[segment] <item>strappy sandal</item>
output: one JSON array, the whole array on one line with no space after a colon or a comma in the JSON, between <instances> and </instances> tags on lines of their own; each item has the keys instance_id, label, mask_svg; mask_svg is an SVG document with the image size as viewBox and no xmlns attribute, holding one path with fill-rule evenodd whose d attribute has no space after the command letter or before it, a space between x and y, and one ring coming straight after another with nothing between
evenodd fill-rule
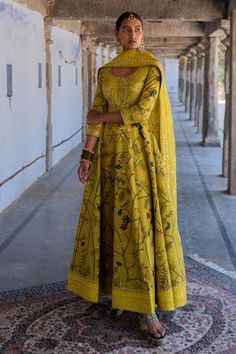
<instances>
[{"instance_id":1,"label":"strappy sandal","mask_svg":"<svg viewBox=\"0 0 236 354\"><path fill-rule=\"evenodd\" d=\"M107 314L112 317L119 317L123 314L123 310L117 309L113 309L111 305L111 303L105 305L106 311Z\"/></svg>"},{"instance_id":2,"label":"strappy sandal","mask_svg":"<svg viewBox=\"0 0 236 354\"><path fill-rule=\"evenodd\" d=\"M153 332L155 329L154 324L157 323L161 323L158 318L156 314L155 313L153 314L144 315L138 314L140 327L141 330L148 333L149 336L156 341L157 341L158 345L163 345L165 340L166 330L167 329L163 326L165 330L165 332L163 336L158 330L159 335L160 333L160 337L156 337L153 333ZM149 328L153 326L153 331L152 328Z\"/></svg>"}]
</instances>

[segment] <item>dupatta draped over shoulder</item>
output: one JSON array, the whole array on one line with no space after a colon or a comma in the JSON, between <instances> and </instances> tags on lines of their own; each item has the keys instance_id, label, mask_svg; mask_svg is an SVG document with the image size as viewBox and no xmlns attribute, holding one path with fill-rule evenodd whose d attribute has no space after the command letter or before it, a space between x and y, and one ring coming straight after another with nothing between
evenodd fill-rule
<instances>
[{"instance_id":1,"label":"dupatta draped over shoulder","mask_svg":"<svg viewBox=\"0 0 236 354\"><path fill-rule=\"evenodd\" d=\"M128 67L156 67L160 75L160 82L159 91L147 125L139 125L139 129L142 135L145 158L149 170L152 205L153 251L154 262L153 269L154 284L141 289L127 287L120 288L115 280L111 286L112 300L112 307L146 313L151 313L155 311L155 303L162 311L172 311L186 304L186 279L183 253L177 219L176 167L176 158L174 133L171 109L161 63L150 52L141 52L137 50L128 50L121 53L110 62L102 67L101 69ZM100 137L96 146L95 157L90 171L89 180L85 188L78 225L73 258L68 279L68 288L90 301L95 302L99 301L101 276L100 272L101 238L101 152L103 142L103 129L101 125ZM116 278L121 270L121 262L115 262ZM150 98L158 92L150 91ZM144 264L144 268L149 266Z\"/></svg>"}]
</instances>

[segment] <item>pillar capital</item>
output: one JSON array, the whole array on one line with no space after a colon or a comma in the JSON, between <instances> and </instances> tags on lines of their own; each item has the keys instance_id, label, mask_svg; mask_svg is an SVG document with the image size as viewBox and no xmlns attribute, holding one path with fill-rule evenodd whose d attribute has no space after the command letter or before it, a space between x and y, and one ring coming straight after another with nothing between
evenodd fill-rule
<instances>
[{"instance_id":1,"label":"pillar capital","mask_svg":"<svg viewBox=\"0 0 236 354\"><path fill-rule=\"evenodd\" d=\"M197 54L198 54L198 50L194 47L192 47L191 49L190 47L190 52L192 55L192 59L196 58Z\"/></svg>"},{"instance_id":2,"label":"pillar capital","mask_svg":"<svg viewBox=\"0 0 236 354\"><path fill-rule=\"evenodd\" d=\"M205 51L209 46L209 41L207 40L203 41L205 42L202 41L198 42L197 47L200 49L198 50Z\"/></svg>"},{"instance_id":3,"label":"pillar capital","mask_svg":"<svg viewBox=\"0 0 236 354\"><path fill-rule=\"evenodd\" d=\"M197 44L197 49L198 53L197 56L198 58L205 57L206 55L206 46L200 42L200 43Z\"/></svg>"},{"instance_id":4,"label":"pillar capital","mask_svg":"<svg viewBox=\"0 0 236 354\"><path fill-rule=\"evenodd\" d=\"M96 38L84 35L81 35L82 46L82 50L85 54L89 54L88 53L96 51Z\"/></svg>"},{"instance_id":5,"label":"pillar capital","mask_svg":"<svg viewBox=\"0 0 236 354\"><path fill-rule=\"evenodd\" d=\"M230 34L230 21L228 20L222 20L221 23L220 28L221 26L221 28L225 33L228 37Z\"/></svg>"},{"instance_id":6,"label":"pillar capital","mask_svg":"<svg viewBox=\"0 0 236 354\"><path fill-rule=\"evenodd\" d=\"M192 58L192 55L189 51L186 55L187 60L189 63Z\"/></svg>"},{"instance_id":7,"label":"pillar capital","mask_svg":"<svg viewBox=\"0 0 236 354\"><path fill-rule=\"evenodd\" d=\"M184 64L188 62L188 59L185 55L181 55L179 58L180 63L183 63Z\"/></svg>"},{"instance_id":8,"label":"pillar capital","mask_svg":"<svg viewBox=\"0 0 236 354\"><path fill-rule=\"evenodd\" d=\"M230 47L230 36L228 35L225 39L220 42L226 47L226 49Z\"/></svg>"}]
</instances>

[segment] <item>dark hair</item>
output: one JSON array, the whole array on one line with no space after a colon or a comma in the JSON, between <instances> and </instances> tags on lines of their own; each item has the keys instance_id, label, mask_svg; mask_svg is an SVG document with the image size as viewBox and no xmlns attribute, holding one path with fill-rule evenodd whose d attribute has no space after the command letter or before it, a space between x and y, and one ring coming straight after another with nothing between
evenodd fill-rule
<instances>
[{"instance_id":1,"label":"dark hair","mask_svg":"<svg viewBox=\"0 0 236 354\"><path fill-rule=\"evenodd\" d=\"M116 31L120 31L119 30L121 26L122 21L129 18L130 15L132 15L141 22L143 28L143 23L142 19L139 15L134 12L124 12L126 13L122 13L119 17L116 22Z\"/></svg>"}]
</instances>

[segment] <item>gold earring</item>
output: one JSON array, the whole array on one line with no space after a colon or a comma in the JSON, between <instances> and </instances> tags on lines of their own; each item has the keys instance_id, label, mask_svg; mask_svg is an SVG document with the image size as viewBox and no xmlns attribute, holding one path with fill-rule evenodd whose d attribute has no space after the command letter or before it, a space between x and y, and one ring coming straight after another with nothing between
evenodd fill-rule
<instances>
[{"instance_id":1,"label":"gold earring","mask_svg":"<svg viewBox=\"0 0 236 354\"><path fill-rule=\"evenodd\" d=\"M140 51L144 51L145 50L144 41L144 40L143 37L140 43L140 49L139 47Z\"/></svg>"}]
</instances>

